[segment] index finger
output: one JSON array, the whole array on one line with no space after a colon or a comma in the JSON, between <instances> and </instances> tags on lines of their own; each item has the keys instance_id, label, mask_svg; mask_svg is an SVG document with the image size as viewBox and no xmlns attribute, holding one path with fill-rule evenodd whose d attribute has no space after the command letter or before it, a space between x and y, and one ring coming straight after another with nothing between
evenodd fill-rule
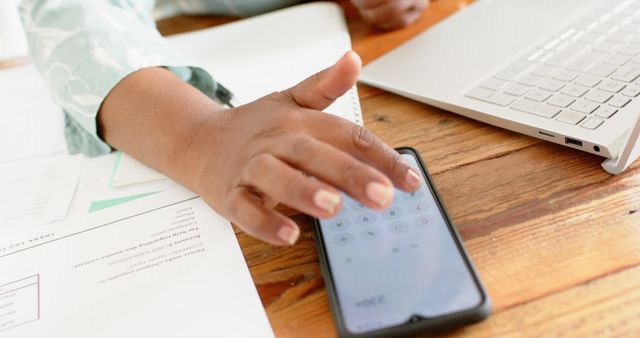
<instances>
[{"instance_id":1,"label":"index finger","mask_svg":"<svg viewBox=\"0 0 640 338\"><path fill-rule=\"evenodd\" d=\"M398 152L386 144L375 135L365 128L349 121L341 118L324 113L319 114L310 114L309 118L317 119L315 123L309 125L323 125L323 128L316 128L308 131L311 135L320 140L333 145L381 171L393 182L395 186L405 191L413 191L419 188L421 184L421 176L408 164L402 160L402 158Z\"/></svg>"}]
</instances>

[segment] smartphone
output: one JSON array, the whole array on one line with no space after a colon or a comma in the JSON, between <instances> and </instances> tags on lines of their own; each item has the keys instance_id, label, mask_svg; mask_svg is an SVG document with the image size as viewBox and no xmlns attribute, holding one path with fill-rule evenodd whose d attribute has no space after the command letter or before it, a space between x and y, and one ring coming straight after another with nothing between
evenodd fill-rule
<instances>
[{"instance_id":1,"label":"smartphone","mask_svg":"<svg viewBox=\"0 0 640 338\"><path fill-rule=\"evenodd\" d=\"M384 211L374 211L343 194L343 205L338 214L331 219L317 219L315 228L320 261L331 306L340 337L394 337L437 332L480 321L488 317L491 306L490 300L470 260L427 171L417 151L409 147L396 148L403 158L422 174L423 183L420 189L410 194L396 189L392 205Z\"/></svg>"}]
</instances>

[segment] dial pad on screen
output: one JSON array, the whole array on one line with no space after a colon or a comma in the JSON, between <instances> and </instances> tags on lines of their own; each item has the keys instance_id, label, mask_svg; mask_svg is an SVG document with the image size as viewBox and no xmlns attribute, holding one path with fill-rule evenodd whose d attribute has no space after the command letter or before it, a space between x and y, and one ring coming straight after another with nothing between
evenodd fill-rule
<instances>
[{"instance_id":1,"label":"dial pad on screen","mask_svg":"<svg viewBox=\"0 0 640 338\"><path fill-rule=\"evenodd\" d=\"M426 198L429 191L424 184L419 190L409 193L395 190L394 200L389 208L381 211L369 209L361 203L343 195L344 201L341 210L337 216L331 219L323 221L323 229L332 234L333 241L336 245L344 247L360 243L365 243L390 236L410 236L413 231L423 231L442 217L436 205L430 205L431 200ZM410 243L407 247L418 247L419 243Z\"/></svg>"}]
</instances>

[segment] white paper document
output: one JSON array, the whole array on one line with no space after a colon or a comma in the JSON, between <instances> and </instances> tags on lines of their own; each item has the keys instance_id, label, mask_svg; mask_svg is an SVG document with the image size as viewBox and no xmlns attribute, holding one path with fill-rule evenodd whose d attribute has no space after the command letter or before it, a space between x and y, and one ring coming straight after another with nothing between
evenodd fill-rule
<instances>
[{"instance_id":1,"label":"white paper document","mask_svg":"<svg viewBox=\"0 0 640 338\"><path fill-rule=\"evenodd\" d=\"M0 127L2 131L0 135L0 163L5 163L16 159L55 153L66 151L63 129L64 124L62 110L52 102L50 93L41 77L32 65L0 70Z\"/></svg>"},{"instance_id":2,"label":"white paper document","mask_svg":"<svg viewBox=\"0 0 640 338\"><path fill-rule=\"evenodd\" d=\"M53 155L46 155L14 160L9 162L0 163L0 233L20 231L23 227L39 225L65 219L76 188L79 175L80 162L81 158L62 153Z\"/></svg>"},{"instance_id":3,"label":"white paper document","mask_svg":"<svg viewBox=\"0 0 640 338\"><path fill-rule=\"evenodd\" d=\"M115 152L110 154L91 158L84 158L81 167L78 185L75 192L74 197L69 208L68 217L82 217L89 213L109 208L153 195L160 192L167 191L181 187L179 184L169 179L158 180L149 182L116 187L111 184L114 166L117 162L120 153Z\"/></svg>"},{"instance_id":4,"label":"white paper document","mask_svg":"<svg viewBox=\"0 0 640 338\"><path fill-rule=\"evenodd\" d=\"M123 187L160 180L164 180L168 179L166 176L152 169L126 154L120 152L117 154L116 169L115 167L111 185L116 188Z\"/></svg>"},{"instance_id":5,"label":"white paper document","mask_svg":"<svg viewBox=\"0 0 640 338\"><path fill-rule=\"evenodd\" d=\"M27 226L34 226L65 219L74 194L79 174L80 158L67 156L63 130L63 115L61 110L55 106L42 79L33 66L23 66L0 71L0 148L0 232L12 231Z\"/></svg>"},{"instance_id":6,"label":"white paper document","mask_svg":"<svg viewBox=\"0 0 640 338\"><path fill-rule=\"evenodd\" d=\"M155 337L274 337L230 223L215 213L201 200L187 190L160 194L122 207L115 208L78 221L58 223L46 228L10 237L0 236L0 337Z\"/></svg>"},{"instance_id":7,"label":"white paper document","mask_svg":"<svg viewBox=\"0 0 640 338\"><path fill-rule=\"evenodd\" d=\"M19 16L17 9L20 0L0 0L0 60L4 60L26 56L27 52L27 41Z\"/></svg>"}]
</instances>

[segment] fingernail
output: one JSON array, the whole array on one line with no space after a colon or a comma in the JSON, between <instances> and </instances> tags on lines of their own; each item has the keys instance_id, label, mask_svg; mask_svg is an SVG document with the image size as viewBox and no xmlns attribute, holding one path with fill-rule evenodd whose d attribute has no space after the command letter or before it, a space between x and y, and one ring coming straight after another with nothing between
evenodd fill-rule
<instances>
[{"instance_id":1,"label":"fingernail","mask_svg":"<svg viewBox=\"0 0 640 338\"><path fill-rule=\"evenodd\" d=\"M370 199L381 207L386 206L393 198L393 188L382 184L377 182L372 182L367 185L366 189L366 193L369 199Z\"/></svg>"},{"instance_id":2,"label":"fingernail","mask_svg":"<svg viewBox=\"0 0 640 338\"><path fill-rule=\"evenodd\" d=\"M409 186L413 189L415 190L419 188L422 184L422 180L420 176L413 168L409 168L407 171L406 177L406 181Z\"/></svg>"},{"instance_id":3,"label":"fingernail","mask_svg":"<svg viewBox=\"0 0 640 338\"><path fill-rule=\"evenodd\" d=\"M340 195L337 193L322 189L320 189L314 194L313 199L315 205L321 209L330 213L333 214L337 207L340 203L341 199Z\"/></svg>"},{"instance_id":4,"label":"fingernail","mask_svg":"<svg viewBox=\"0 0 640 338\"><path fill-rule=\"evenodd\" d=\"M300 231L297 227L293 227L288 225L284 225L282 226L281 226L277 233L278 237L284 241L291 245L295 244L298 239L300 232Z\"/></svg>"},{"instance_id":5,"label":"fingernail","mask_svg":"<svg viewBox=\"0 0 640 338\"><path fill-rule=\"evenodd\" d=\"M362 62L360 56L355 51L351 50L349 50L344 54L342 58L345 59L343 58L349 57L353 59L358 63L361 64Z\"/></svg>"}]
</instances>

